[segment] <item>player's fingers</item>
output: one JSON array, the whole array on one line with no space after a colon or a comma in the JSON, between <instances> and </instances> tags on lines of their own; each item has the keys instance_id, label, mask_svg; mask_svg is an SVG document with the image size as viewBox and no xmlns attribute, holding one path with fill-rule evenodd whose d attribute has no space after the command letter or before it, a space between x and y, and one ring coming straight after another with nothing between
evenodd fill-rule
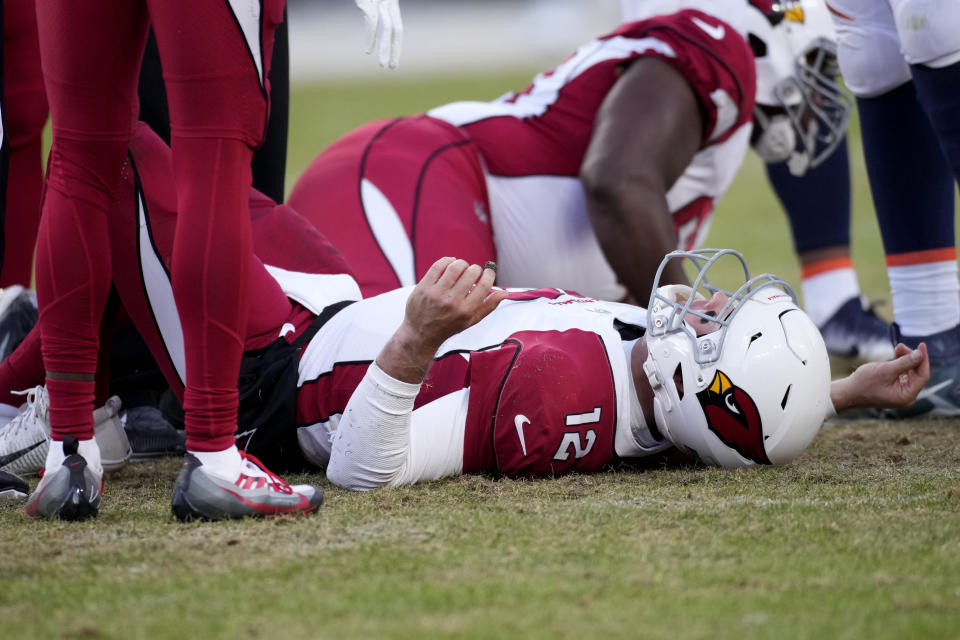
<instances>
[{"instance_id":1,"label":"player's fingers","mask_svg":"<svg viewBox=\"0 0 960 640\"><path fill-rule=\"evenodd\" d=\"M460 278L463 273L469 266L465 260L459 259L453 259L445 267L437 282L438 286L445 290L451 289Z\"/></svg>"},{"instance_id":2,"label":"player's fingers","mask_svg":"<svg viewBox=\"0 0 960 640\"><path fill-rule=\"evenodd\" d=\"M375 47L379 26L378 9L370 4L369 0L357 0L358 5L364 14L366 33L365 53L368 54L372 53Z\"/></svg>"},{"instance_id":3,"label":"player's fingers","mask_svg":"<svg viewBox=\"0 0 960 640\"><path fill-rule=\"evenodd\" d=\"M453 288L456 295L466 297L475 289L481 275L482 270L480 266L475 264L471 264L464 270L459 279L455 284Z\"/></svg>"},{"instance_id":4,"label":"player's fingers","mask_svg":"<svg viewBox=\"0 0 960 640\"><path fill-rule=\"evenodd\" d=\"M488 291L492 287L495 282L497 274L497 266L495 262L491 261L487 261L484 266L480 279L480 281Z\"/></svg>"},{"instance_id":5,"label":"player's fingers","mask_svg":"<svg viewBox=\"0 0 960 640\"><path fill-rule=\"evenodd\" d=\"M925 343L921 342L918 346L917 350L922 354L922 358L917 370L917 375L922 379L924 384L930 379L930 361L927 346Z\"/></svg>"},{"instance_id":6,"label":"player's fingers","mask_svg":"<svg viewBox=\"0 0 960 640\"><path fill-rule=\"evenodd\" d=\"M378 21L379 39L378 60L381 67L388 68L390 63L391 55L391 49L393 38L393 28L385 4L381 3L378 8Z\"/></svg>"},{"instance_id":7,"label":"player's fingers","mask_svg":"<svg viewBox=\"0 0 960 640\"><path fill-rule=\"evenodd\" d=\"M390 37L386 39L386 45L382 48L385 50L381 56L380 65L389 70L394 70L398 67L399 57L399 46L396 32L390 29Z\"/></svg>"},{"instance_id":8,"label":"player's fingers","mask_svg":"<svg viewBox=\"0 0 960 640\"><path fill-rule=\"evenodd\" d=\"M895 349L895 354L899 351L901 355L885 364L888 368L889 375L896 377L900 376L918 368L923 363L924 357L923 351L917 350L912 350L906 347L906 351Z\"/></svg>"},{"instance_id":9,"label":"player's fingers","mask_svg":"<svg viewBox=\"0 0 960 640\"><path fill-rule=\"evenodd\" d=\"M480 305L474 317L473 323L477 322L491 313L502 301L508 297L509 292L501 289L497 289L489 292Z\"/></svg>"},{"instance_id":10,"label":"player's fingers","mask_svg":"<svg viewBox=\"0 0 960 640\"><path fill-rule=\"evenodd\" d=\"M898 343L895 347L894 353L894 357L897 358L901 357L910 353L911 349L902 343Z\"/></svg>"},{"instance_id":11,"label":"player's fingers","mask_svg":"<svg viewBox=\"0 0 960 640\"><path fill-rule=\"evenodd\" d=\"M437 283L447 267L456 259L452 257L442 257L435 261L420 280L420 282L426 285L431 285Z\"/></svg>"},{"instance_id":12,"label":"player's fingers","mask_svg":"<svg viewBox=\"0 0 960 640\"><path fill-rule=\"evenodd\" d=\"M374 50L376 46L377 32L376 24L369 18L367 20L367 30L365 48L364 50L367 55L371 54Z\"/></svg>"},{"instance_id":13,"label":"player's fingers","mask_svg":"<svg viewBox=\"0 0 960 640\"><path fill-rule=\"evenodd\" d=\"M391 46L390 48L391 54L389 66L392 69L397 69L402 49L403 31L403 25L398 2L390 2L388 8L392 30Z\"/></svg>"},{"instance_id":14,"label":"player's fingers","mask_svg":"<svg viewBox=\"0 0 960 640\"><path fill-rule=\"evenodd\" d=\"M491 261L487 261L484 266L475 286L471 289L468 295L471 304L478 305L487 297L496 279L496 264Z\"/></svg>"}]
</instances>

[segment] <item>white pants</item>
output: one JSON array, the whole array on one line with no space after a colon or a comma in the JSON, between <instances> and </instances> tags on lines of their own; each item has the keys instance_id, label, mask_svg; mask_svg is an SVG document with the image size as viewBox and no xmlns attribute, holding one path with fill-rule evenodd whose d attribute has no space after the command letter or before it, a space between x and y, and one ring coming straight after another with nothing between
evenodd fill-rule
<instances>
[{"instance_id":1,"label":"white pants","mask_svg":"<svg viewBox=\"0 0 960 640\"><path fill-rule=\"evenodd\" d=\"M909 64L921 64L936 68L950 65L960 60L960 7L955 0L827 0L837 33L839 63L847 86L857 97L870 97L882 94L910 80Z\"/></svg>"}]
</instances>

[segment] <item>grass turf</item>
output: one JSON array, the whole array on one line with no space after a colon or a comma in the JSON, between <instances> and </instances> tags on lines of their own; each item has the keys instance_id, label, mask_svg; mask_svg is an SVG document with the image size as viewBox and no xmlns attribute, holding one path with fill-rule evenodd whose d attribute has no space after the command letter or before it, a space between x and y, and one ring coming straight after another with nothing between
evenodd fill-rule
<instances>
[{"instance_id":1,"label":"grass turf","mask_svg":"<svg viewBox=\"0 0 960 640\"><path fill-rule=\"evenodd\" d=\"M328 503L312 518L181 525L169 515L169 491L178 463L172 460L130 466L109 481L101 518L85 524L31 522L16 505L0 505L0 614L4 638L177 638L280 637L284 638L561 637L736 638L952 638L960 631L960 440L949 420L898 424L868 423L827 427L799 462L785 467L736 472L679 467L523 482L466 477L368 494L353 494L328 486L320 475L301 478L325 485Z\"/></svg>"},{"instance_id":2,"label":"grass turf","mask_svg":"<svg viewBox=\"0 0 960 640\"><path fill-rule=\"evenodd\" d=\"M169 497L178 462L171 460L129 466L108 481L104 510L96 521L80 524L29 521L19 505L0 504L0 638L421 638L425 637L868 638L960 638L960 442L955 421L831 425L794 465L733 473L701 468L664 468L537 481L515 481L468 477L367 494L351 494L328 486L320 473L290 480L316 482L327 489L327 503L314 518L181 525L170 517ZM296 88L292 97L289 174L291 182L322 147L341 133L372 119L416 112L455 99L487 99L524 86L530 71L484 77L402 79ZM716 213L708 245L741 248L757 271L774 271L799 283L785 220L764 180L761 164L751 157ZM853 249L864 291L875 299L889 296L855 128L851 133L854 192Z\"/></svg>"}]
</instances>

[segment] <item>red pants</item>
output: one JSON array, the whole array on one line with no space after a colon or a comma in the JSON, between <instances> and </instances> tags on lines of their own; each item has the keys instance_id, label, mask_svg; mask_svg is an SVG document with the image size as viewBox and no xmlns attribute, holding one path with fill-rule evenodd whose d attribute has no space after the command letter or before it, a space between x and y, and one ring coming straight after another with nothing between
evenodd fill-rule
<instances>
[{"instance_id":1,"label":"red pants","mask_svg":"<svg viewBox=\"0 0 960 640\"><path fill-rule=\"evenodd\" d=\"M15 284L30 286L32 282L34 251L40 217L40 202L42 183L42 161L41 134L48 115L48 109L41 70L36 21L36 8L33 0L15 0L3 2L3 45L4 49L3 90L3 113L5 121L5 134L9 142L9 161L5 218L3 222L2 264L0 268L0 288Z\"/></svg>"},{"instance_id":2,"label":"red pants","mask_svg":"<svg viewBox=\"0 0 960 640\"><path fill-rule=\"evenodd\" d=\"M173 303L169 276L178 216L170 149L146 125L140 124L136 129L111 209L112 278L126 317L132 321L176 395L183 400L185 354L177 310ZM299 274L352 274L341 254L304 218L287 205L278 205L255 190L250 190L249 197L254 253L249 258L251 297L244 341L244 350L262 349L275 341L286 324L294 329L287 337L291 341L306 329L316 316L304 307L290 300L266 269L265 264ZM0 402L19 404L23 399L10 393L44 382L39 331L36 327L26 339L0 366ZM109 353L101 353L101 365L109 361ZM101 335L109 337L111 327L104 327Z\"/></svg>"},{"instance_id":3,"label":"red pants","mask_svg":"<svg viewBox=\"0 0 960 640\"><path fill-rule=\"evenodd\" d=\"M274 28L282 18L283 0L36 0L43 73L52 116L53 138L37 251L37 283L44 362L50 394L53 437L92 437L92 386L62 378L95 372L100 320L109 287L111 267L110 220L111 205L137 113L136 84L148 23L152 23L159 45L170 109L174 177L179 215L173 243L171 280L183 331L187 377L184 401L189 449L216 451L232 445L236 419L236 382L248 317L251 244L248 202L251 150L262 141L268 110L266 84Z\"/></svg>"},{"instance_id":4,"label":"red pants","mask_svg":"<svg viewBox=\"0 0 960 640\"><path fill-rule=\"evenodd\" d=\"M169 274L178 219L174 194L170 150L146 125L140 125L131 143L130 165L124 168L111 213L110 233L113 249L113 281L123 306L150 350L174 392L182 399L184 346L178 335L178 318L169 296L170 283ZM244 350L261 349L276 340L282 327L288 323L295 327L292 335L297 335L314 319L314 314L291 302L265 268L264 263L293 272L317 274L351 273L345 260L309 222L286 205L279 205L252 189L249 196L254 251L248 258L252 294L243 345Z\"/></svg>"}]
</instances>

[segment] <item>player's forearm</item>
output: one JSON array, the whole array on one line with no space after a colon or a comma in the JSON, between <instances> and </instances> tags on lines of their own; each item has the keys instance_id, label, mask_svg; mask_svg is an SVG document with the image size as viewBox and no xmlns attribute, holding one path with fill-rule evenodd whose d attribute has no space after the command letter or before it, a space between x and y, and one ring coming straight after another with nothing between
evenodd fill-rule
<instances>
[{"instance_id":1,"label":"player's forearm","mask_svg":"<svg viewBox=\"0 0 960 640\"><path fill-rule=\"evenodd\" d=\"M411 416L420 385L402 382L391 377L374 363L369 369L351 397L333 438L330 460L326 471L328 479L336 485L353 490L370 490L394 483L408 465L410 457L410 428Z\"/></svg>"},{"instance_id":2,"label":"player's forearm","mask_svg":"<svg viewBox=\"0 0 960 640\"><path fill-rule=\"evenodd\" d=\"M830 400L835 411L838 413L857 407L856 398L851 395L850 388L850 377L832 381L830 389Z\"/></svg>"},{"instance_id":3,"label":"player's forearm","mask_svg":"<svg viewBox=\"0 0 960 640\"><path fill-rule=\"evenodd\" d=\"M649 297L654 275L664 255L676 248L677 241L672 218L662 190L642 183L624 187L587 186L587 206L592 226L607 260L620 280L639 304L645 304ZM669 264L662 280L663 284L687 284L687 279L679 263L675 261Z\"/></svg>"}]
</instances>

